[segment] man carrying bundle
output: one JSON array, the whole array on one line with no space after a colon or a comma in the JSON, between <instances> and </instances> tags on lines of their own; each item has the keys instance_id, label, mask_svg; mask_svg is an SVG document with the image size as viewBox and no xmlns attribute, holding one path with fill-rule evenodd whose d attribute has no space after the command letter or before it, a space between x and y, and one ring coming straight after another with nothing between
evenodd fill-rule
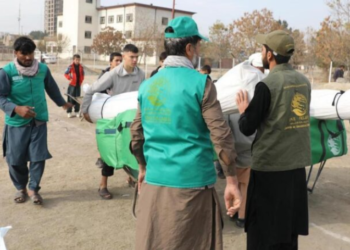
<instances>
[{"instance_id":1,"label":"man carrying bundle","mask_svg":"<svg viewBox=\"0 0 350 250\"><path fill-rule=\"evenodd\" d=\"M139 92L139 108L135 119L131 127L132 141L131 146L133 152L139 163L138 185L140 193L137 215L136 242L136 249L140 250L159 249L176 250L205 249L223 249L222 234L222 220L219 202L214 186L216 179L216 174L213 162L212 142L223 166L226 178L225 202L227 213L232 216L239 208L241 200L235 168L235 152L233 142L233 137L227 124L224 120L220 105L216 97L216 91L215 87L206 75L201 74L194 69L197 64L202 39L206 39L199 34L197 25L191 17L178 17L171 21L165 31L165 49L168 55L164 63L164 68L141 85Z\"/></svg>"},{"instance_id":2,"label":"man carrying bundle","mask_svg":"<svg viewBox=\"0 0 350 250\"><path fill-rule=\"evenodd\" d=\"M123 62L112 70L102 75L91 87L85 94L82 105L82 110L85 118L88 122L92 122L89 116L88 111L90 103L91 103L93 94L110 89L110 94L112 96L128 92L137 91L140 85L145 79L145 75L143 71L137 66L138 54L138 49L135 45L131 44L127 44L123 50ZM114 175L114 168L107 166L105 163L102 169L102 177L99 189L98 190L100 196L104 199L112 199L112 194L108 191L107 187L107 183L108 177Z\"/></svg>"}]
</instances>

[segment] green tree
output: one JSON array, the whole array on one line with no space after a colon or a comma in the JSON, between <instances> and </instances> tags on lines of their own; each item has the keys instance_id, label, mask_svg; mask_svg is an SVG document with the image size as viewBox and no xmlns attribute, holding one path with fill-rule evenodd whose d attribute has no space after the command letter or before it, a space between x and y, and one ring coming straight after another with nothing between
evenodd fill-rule
<instances>
[{"instance_id":1,"label":"green tree","mask_svg":"<svg viewBox=\"0 0 350 250\"><path fill-rule=\"evenodd\" d=\"M39 30L35 31L31 31L29 34L30 37L34 40L43 40L44 38L44 37L48 36L48 34L43 32Z\"/></svg>"}]
</instances>

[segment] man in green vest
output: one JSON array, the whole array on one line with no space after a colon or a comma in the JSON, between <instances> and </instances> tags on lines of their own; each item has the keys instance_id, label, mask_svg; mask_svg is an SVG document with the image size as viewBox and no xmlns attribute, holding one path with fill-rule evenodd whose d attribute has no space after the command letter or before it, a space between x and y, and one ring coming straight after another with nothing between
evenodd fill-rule
<instances>
[{"instance_id":1,"label":"man in green vest","mask_svg":"<svg viewBox=\"0 0 350 250\"><path fill-rule=\"evenodd\" d=\"M73 106L69 103L66 103L61 94L59 89L48 68L45 64L39 63L34 57L34 52L36 47L33 41L26 37L20 37L14 42L15 57L14 61L6 65L0 71L0 108L6 113L3 141L3 153L9 166L10 177L14 185L18 191L14 199L16 203L22 203L26 201L28 195L36 205L42 205L42 198L39 193L40 187L40 183L44 170L46 160L52 157L49 152L47 146L47 130L48 112L45 92L57 105L66 109ZM30 163L29 170L27 164L28 160Z\"/></svg>"},{"instance_id":2,"label":"man in green vest","mask_svg":"<svg viewBox=\"0 0 350 250\"><path fill-rule=\"evenodd\" d=\"M214 186L216 179L216 173L214 168L212 142L221 162L226 176L225 203L228 216L233 216L239 208L241 200L235 168L235 159L236 155L231 132L223 117L220 105L216 97L216 88L206 75L201 74L195 70L197 64L202 39L208 40L199 34L197 25L191 17L178 17L171 21L165 31L165 49L168 55L164 63L164 68L151 78L142 83L139 90L139 106L137 114L131 128L132 139L131 148L139 164L138 186L140 191L139 208L137 212L136 249L140 250L157 249L177 250L204 249L223 249L222 234L222 220L218 198Z\"/></svg>"},{"instance_id":3,"label":"man in green vest","mask_svg":"<svg viewBox=\"0 0 350 250\"><path fill-rule=\"evenodd\" d=\"M256 40L263 45L262 54L264 68L270 70L269 75L256 85L254 96L249 104L247 93L242 91L238 94L236 100L241 114L239 125L241 132L247 136L251 135L257 130L257 134L252 149L252 161L251 174L248 189L245 230L247 234L247 250L259 249L263 250L274 249L298 249L298 235L308 235L308 208L305 166L311 165L309 118L311 85L306 77L294 70L292 66L288 63L294 51L294 40L287 32L279 30L265 35L258 35Z\"/></svg>"}]
</instances>

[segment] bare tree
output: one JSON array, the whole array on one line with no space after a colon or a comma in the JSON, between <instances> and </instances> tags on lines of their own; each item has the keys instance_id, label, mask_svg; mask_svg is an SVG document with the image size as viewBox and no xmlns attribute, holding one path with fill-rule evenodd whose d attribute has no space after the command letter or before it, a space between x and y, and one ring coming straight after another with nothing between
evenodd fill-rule
<instances>
[{"instance_id":1,"label":"bare tree","mask_svg":"<svg viewBox=\"0 0 350 250\"><path fill-rule=\"evenodd\" d=\"M254 53L259 50L261 46L256 41L255 36L260 33L265 34L275 30L283 29L283 27L274 19L272 11L265 9L260 10L262 11L255 10L250 13L244 13L243 17L233 21L233 23L229 25L231 35L230 40L231 47L231 51L235 58L241 61L245 60L249 55Z\"/></svg>"},{"instance_id":2,"label":"bare tree","mask_svg":"<svg viewBox=\"0 0 350 250\"><path fill-rule=\"evenodd\" d=\"M214 60L219 62L221 69L221 59L231 57L230 50L231 49L230 44L230 36L228 27L223 24L222 22L218 21L217 20L210 28L209 34L209 38L210 42L203 43L201 51L203 56Z\"/></svg>"},{"instance_id":3,"label":"bare tree","mask_svg":"<svg viewBox=\"0 0 350 250\"><path fill-rule=\"evenodd\" d=\"M123 34L120 32L111 27L106 27L98 34L97 34L93 40L93 45L90 47L99 54L102 55L106 55L106 56L113 52L122 50L122 46L126 43L126 41L123 37Z\"/></svg>"},{"instance_id":4,"label":"bare tree","mask_svg":"<svg viewBox=\"0 0 350 250\"><path fill-rule=\"evenodd\" d=\"M63 34L58 34L57 37L56 41L57 45L57 54L62 52L63 51L69 46L70 42L70 41L69 37Z\"/></svg>"}]
</instances>

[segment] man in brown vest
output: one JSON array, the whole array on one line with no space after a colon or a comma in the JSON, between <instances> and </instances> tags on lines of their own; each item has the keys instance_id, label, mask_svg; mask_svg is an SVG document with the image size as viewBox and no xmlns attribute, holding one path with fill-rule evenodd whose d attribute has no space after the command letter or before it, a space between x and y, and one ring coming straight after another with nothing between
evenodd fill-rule
<instances>
[{"instance_id":1,"label":"man in brown vest","mask_svg":"<svg viewBox=\"0 0 350 250\"><path fill-rule=\"evenodd\" d=\"M241 116L239 122L239 126L242 133L248 136L258 131L252 147L252 156L253 160L248 190L245 229L247 233L247 250L291 249L296 250L298 246L298 235L308 235L308 211L306 177L305 167L311 163L309 124L309 112L311 87L307 78L294 70L288 62L293 54L294 50L294 40L288 33L278 30L265 35L258 35L256 40L263 45L262 54L264 68L270 70L269 75L257 84L253 99L248 103L247 92L241 91L237 96L237 102Z\"/></svg>"}]
</instances>

